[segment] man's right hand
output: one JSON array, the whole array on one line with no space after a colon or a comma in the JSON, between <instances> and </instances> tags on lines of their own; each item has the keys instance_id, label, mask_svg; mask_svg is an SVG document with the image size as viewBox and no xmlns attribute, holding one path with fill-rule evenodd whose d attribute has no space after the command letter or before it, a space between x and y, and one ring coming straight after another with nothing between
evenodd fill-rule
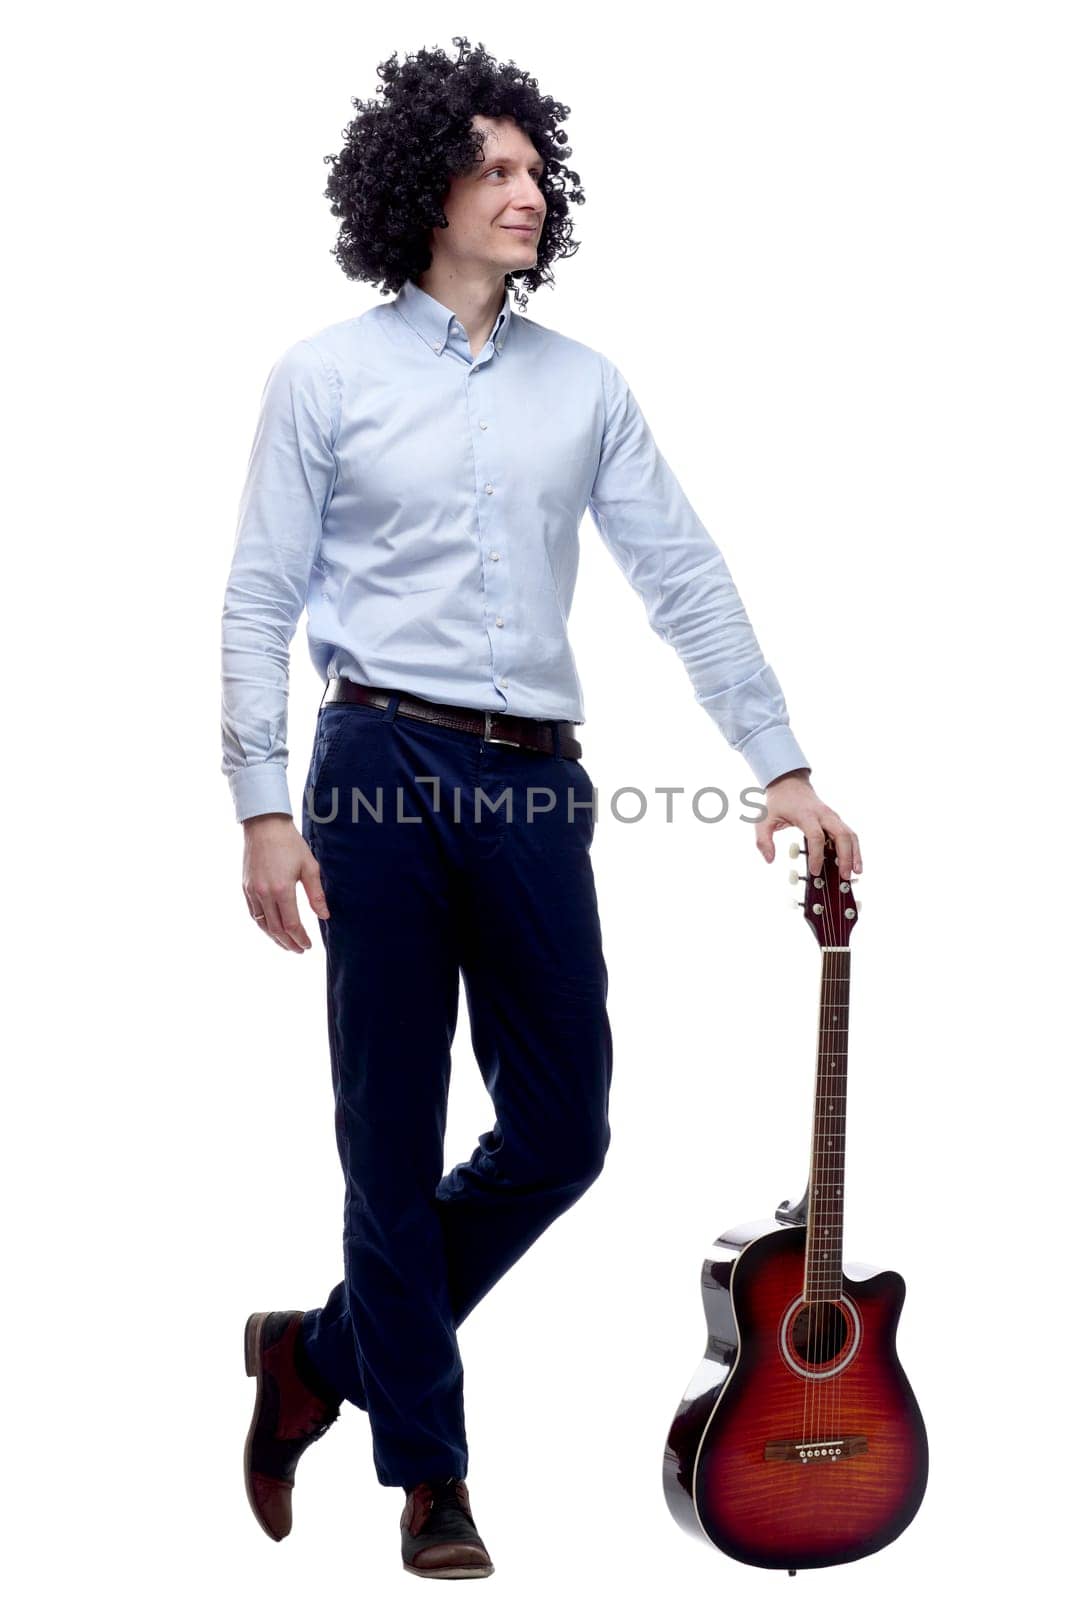
<instances>
[{"instance_id":1,"label":"man's right hand","mask_svg":"<svg viewBox=\"0 0 1067 1600\"><path fill-rule=\"evenodd\" d=\"M300 953L312 946L299 916L295 886L298 881L303 884L311 910L322 920L329 916L317 861L287 813L269 813L247 819L243 824L245 837L243 873L243 889L249 912L259 927L284 949Z\"/></svg>"}]
</instances>

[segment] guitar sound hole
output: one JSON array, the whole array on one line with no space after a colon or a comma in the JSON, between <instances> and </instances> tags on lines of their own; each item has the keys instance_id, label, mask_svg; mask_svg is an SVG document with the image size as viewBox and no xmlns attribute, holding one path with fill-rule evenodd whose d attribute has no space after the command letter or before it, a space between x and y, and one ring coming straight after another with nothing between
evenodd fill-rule
<instances>
[{"instance_id":1,"label":"guitar sound hole","mask_svg":"<svg viewBox=\"0 0 1067 1600\"><path fill-rule=\"evenodd\" d=\"M835 1359L843 1348L850 1333L850 1321L835 1302L817 1302L804 1305L793 1321L790 1333L790 1344L797 1358L808 1365L820 1365Z\"/></svg>"}]
</instances>

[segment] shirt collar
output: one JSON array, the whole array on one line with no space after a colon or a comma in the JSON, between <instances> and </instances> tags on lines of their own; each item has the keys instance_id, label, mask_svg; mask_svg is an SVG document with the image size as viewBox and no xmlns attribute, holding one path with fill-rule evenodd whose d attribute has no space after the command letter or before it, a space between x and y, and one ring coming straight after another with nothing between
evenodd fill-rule
<instances>
[{"instance_id":1,"label":"shirt collar","mask_svg":"<svg viewBox=\"0 0 1067 1600\"><path fill-rule=\"evenodd\" d=\"M453 322L459 323L454 313L434 297L422 289L409 278L402 285L393 302L396 309L421 337L435 355L441 355L449 339ZM501 350L506 342L512 313L510 294L505 290L504 304L489 335L495 350Z\"/></svg>"}]
</instances>

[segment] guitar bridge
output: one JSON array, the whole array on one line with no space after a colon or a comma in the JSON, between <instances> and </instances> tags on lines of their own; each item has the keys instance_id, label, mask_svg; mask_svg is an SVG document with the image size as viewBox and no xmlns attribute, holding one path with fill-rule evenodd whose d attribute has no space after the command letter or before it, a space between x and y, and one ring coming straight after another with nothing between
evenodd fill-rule
<instances>
[{"instance_id":1,"label":"guitar bridge","mask_svg":"<svg viewBox=\"0 0 1067 1600\"><path fill-rule=\"evenodd\" d=\"M852 1435L814 1440L777 1440L768 1442L764 1449L764 1460L788 1461L805 1464L814 1461L826 1463L856 1455L868 1453L868 1444L866 1435Z\"/></svg>"}]
</instances>

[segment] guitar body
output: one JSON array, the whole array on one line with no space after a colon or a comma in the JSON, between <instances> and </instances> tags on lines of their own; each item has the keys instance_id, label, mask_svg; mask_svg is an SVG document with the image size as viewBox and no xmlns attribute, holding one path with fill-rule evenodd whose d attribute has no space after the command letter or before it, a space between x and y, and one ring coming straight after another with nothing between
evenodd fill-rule
<instances>
[{"instance_id":1,"label":"guitar body","mask_svg":"<svg viewBox=\"0 0 1067 1600\"><path fill-rule=\"evenodd\" d=\"M807 1225L773 1219L747 1224L721 1236L701 1275L708 1334L706 1353L676 1412L664 1451L663 1482L669 1509L681 1527L739 1561L761 1567L794 1570L848 1562L873 1553L895 1539L913 1519L925 1493L928 1465L926 1432L917 1402L896 1354L895 1336L906 1287L899 1273L850 1264L842 1272L840 1297L816 1306L804 1301Z\"/></svg>"}]
</instances>

